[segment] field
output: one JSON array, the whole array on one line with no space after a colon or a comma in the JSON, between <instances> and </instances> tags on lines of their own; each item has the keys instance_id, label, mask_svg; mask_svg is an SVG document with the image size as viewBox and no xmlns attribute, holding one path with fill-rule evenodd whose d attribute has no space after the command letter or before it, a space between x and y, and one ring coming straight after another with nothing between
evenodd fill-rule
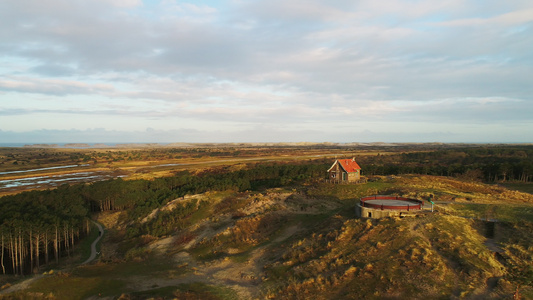
<instances>
[{"instance_id":1,"label":"field","mask_svg":"<svg viewBox=\"0 0 533 300\"><path fill-rule=\"evenodd\" d=\"M207 144L202 147L159 148L130 146L121 148L83 149L55 148L0 148L0 196L12 194L27 190L36 190L56 187L66 182L71 183L81 183L120 177L133 180L138 179L151 179L159 177L171 176L176 172L187 170L196 171L219 166L238 165L251 162L274 161L288 161L312 159L319 157L331 157L347 155L375 155L376 151L371 148L354 152L352 148L342 147L270 147L248 146L224 146ZM24 181L26 178L27 182L10 187L3 181ZM43 182L42 177L46 177L49 181Z\"/></svg>"},{"instance_id":2,"label":"field","mask_svg":"<svg viewBox=\"0 0 533 300\"><path fill-rule=\"evenodd\" d=\"M510 299L516 292L525 299L533 298L533 195L527 192L528 183L484 183L459 177L416 174L373 175L366 184L333 184L325 182L317 170L326 169L331 159L309 158L295 166L289 156L282 162L251 161L247 164L207 165L197 174L183 176L182 169L172 171L177 181L153 179L149 185L132 179L131 184L141 184L159 196L165 182L199 192L175 196L143 208L137 202L129 208L95 211L91 216L107 228L98 261L86 266L77 265L87 255L86 249L95 235L89 235L79 243L71 259L56 265L51 264L30 282L11 276L0 277L5 288L0 292L0 298L97 299L144 299L152 297L156 299L394 299L401 298L422 299ZM426 200L432 194L437 204L433 213L427 210L413 217L374 220L355 218L354 207L360 197L374 194L389 194ZM251 181L242 188L224 188L236 178ZM202 181L210 181L211 188L203 189ZM56 192L73 193L72 189L62 188ZM327 153L311 152L304 155L332 155ZM93 190L80 188L86 196ZM103 189L113 181L98 185ZM19 281L26 284L17 287Z\"/></svg>"}]
</instances>

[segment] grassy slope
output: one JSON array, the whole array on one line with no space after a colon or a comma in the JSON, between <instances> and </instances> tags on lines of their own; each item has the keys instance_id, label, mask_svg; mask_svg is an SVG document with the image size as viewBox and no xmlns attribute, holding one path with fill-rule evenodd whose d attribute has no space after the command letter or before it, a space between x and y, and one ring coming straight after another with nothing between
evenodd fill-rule
<instances>
[{"instance_id":1,"label":"grassy slope","mask_svg":"<svg viewBox=\"0 0 533 300\"><path fill-rule=\"evenodd\" d=\"M533 183L520 183L514 182L516 183L502 183L501 185L509 189L516 190L527 193L533 194Z\"/></svg>"},{"instance_id":2,"label":"grassy slope","mask_svg":"<svg viewBox=\"0 0 533 300\"><path fill-rule=\"evenodd\" d=\"M483 286L488 278L500 275L501 266L483 245L483 238L470 227L469 221L453 217L432 215L417 219L368 221L358 220L348 220L338 224L339 226L297 241L283 254L283 259L271 267L275 274L277 267L285 270L279 278L274 277L274 285L269 294L282 298L292 298L298 295L304 295L327 299L334 294L334 298L373 298L380 299L384 297L446 298L451 295L464 296L474 293L478 287ZM283 279L288 277L287 284L279 284Z\"/></svg>"},{"instance_id":3,"label":"grassy slope","mask_svg":"<svg viewBox=\"0 0 533 300\"><path fill-rule=\"evenodd\" d=\"M322 185L237 194L226 193L204 195L211 205L203 208L194 224L165 239L146 238L121 242L123 230L111 231L102 249L106 262L77 268L70 272L47 276L35 282L27 292L53 295L59 299L81 299L99 294L116 297L124 293L135 299L151 297L195 299L274 298L306 298L317 299L350 298L354 299L413 298L447 299L455 297L492 299L509 298L520 283L522 295L533 296L531 284L533 259L532 214L533 196L496 187L428 176L407 176L396 179L373 182L363 185ZM425 198L432 192L440 201L454 201L460 204L439 205L440 213L423 215L413 218L373 220L353 219L353 208L359 196L380 193ZM493 241L502 251L497 255L489 250L484 223L469 217L487 216L487 211L504 221L497 224ZM505 203L512 203L508 209Z\"/></svg>"}]
</instances>

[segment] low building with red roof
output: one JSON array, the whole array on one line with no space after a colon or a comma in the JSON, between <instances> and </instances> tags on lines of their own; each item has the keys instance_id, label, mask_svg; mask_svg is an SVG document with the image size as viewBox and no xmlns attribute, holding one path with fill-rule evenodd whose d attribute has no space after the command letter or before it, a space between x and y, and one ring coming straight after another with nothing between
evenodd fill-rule
<instances>
[{"instance_id":1,"label":"low building with red roof","mask_svg":"<svg viewBox=\"0 0 533 300\"><path fill-rule=\"evenodd\" d=\"M329 180L335 182L358 182L361 178L361 167L357 163L354 158L352 159L340 159L336 160L332 166L327 171Z\"/></svg>"}]
</instances>

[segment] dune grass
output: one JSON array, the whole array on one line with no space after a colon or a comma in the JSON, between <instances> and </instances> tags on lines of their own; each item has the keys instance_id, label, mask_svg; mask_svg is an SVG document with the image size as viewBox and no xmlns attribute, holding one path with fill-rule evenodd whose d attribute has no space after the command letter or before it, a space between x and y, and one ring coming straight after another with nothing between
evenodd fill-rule
<instances>
[{"instance_id":1,"label":"dune grass","mask_svg":"<svg viewBox=\"0 0 533 300\"><path fill-rule=\"evenodd\" d=\"M453 209L455 213L461 216L478 219L493 220L511 222L522 221L533 222L533 205L521 205L499 204L488 204L466 203L456 203L448 205L448 207Z\"/></svg>"},{"instance_id":2,"label":"dune grass","mask_svg":"<svg viewBox=\"0 0 533 300\"><path fill-rule=\"evenodd\" d=\"M172 259L163 255L159 255L152 252L148 252L144 260L137 259L129 261L122 261L115 263L102 263L91 265L81 266L73 270L73 275L81 277L88 277L98 276L105 279L122 278L126 278L140 274L144 276L159 277L164 277L173 272L176 268L176 266Z\"/></svg>"},{"instance_id":3,"label":"dune grass","mask_svg":"<svg viewBox=\"0 0 533 300\"><path fill-rule=\"evenodd\" d=\"M148 258L142 261L129 261L114 263L86 265L78 267L69 272L58 272L39 279L32 283L29 288L22 292L18 292L9 296L24 299L32 295L37 295L52 296L56 299L85 299L92 296L111 297L117 297L124 293L130 293L134 291L127 286L130 279L136 276L147 276L153 278L170 278L178 276L185 271L176 267L172 261L165 257L150 254ZM171 295L174 289L167 293L168 289L164 289L156 293L167 294Z\"/></svg>"},{"instance_id":4,"label":"dune grass","mask_svg":"<svg viewBox=\"0 0 533 300\"><path fill-rule=\"evenodd\" d=\"M174 292L174 296L178 299L190 299L219 300L231 300L238 299L237 294L232 290L226 287L220 286L209 285L204 283L194 282L196 283L184 284L179 284L176 292Z\"/></svg>"},{"instance_id":5,"label":"dune grass","mask_svg":"<svg viewBox=\"0 0 533 300\"><path fill-rule=\"evenodd\" d=\"M516 182L512 183L503 183L499 184L509 189L515 190L527 193L533 194L533 183L529 182L530 183L525 183Z\"/></svg>"},{"instance_id":6,"label":"dune grass","mask_svg":"<svg viewBox=\"0 0 533 300\"><path fill-rule=\"evenodd\" d=\"M261 279L257 284L264 298L287 299L305 298L324 299L358 298L363 299L403 298L408 294L419 299L480 298L504 298L510 296L519 281L526 296L531 290L531 281L527 267L531 253L531 223L533 219L533 205L475 202L490 197L505 198L508 192L503 188L495 189L486 185L477 186L449 179L439 183L435 177L384 179L360 185L317 184L312 186L268 190L260 193L240 193L228 192L204 195L212 200L208 207L217 209L198 208L188 227L176 233L202 237L192 248L175 250L172 243L163 253L149 247L150 243L158 239L154 237L141 244L123 244L125 251L117 251L115 260L75 268L71 272L49 275L38 280L26 291L43 295L52 295L58 299L82 299L98 295L116 298L123 294L133 299L237 299L237 295L228 282L237 281L241 278L225 278L215 283L209 280L201 283L191 275L212 274L200 268L217 266L223 256L233 261L232 268L238 265L244 266L252 259L263 264L256 276ZM477 188L477 193L469 203L451 203L447 212L429 213L410 218L369 220L355 218L354 209L359 197L373 194L388 193L416 197L428 192L441 195L466 193L469 188ZM499 259L485 244L487 238L480 228L480 220L488 217L500 220L495 240L503 251ZM189 252L181 265L176 264L173 255L181 251ZM500 278L496 286L488 286L487 281ZM276 209L269 210L263 208L275 202ZM142 280L142 287L134 286Z\"/></svg>"},{"instance_id":7,"label":"dune grass","mask_svg":"<svg viewBox=\"0 0 533 300\"><path fill-rule=\"evenodd\" d=\"M26 290L24 294L18 293L19 294L26 295L21 298L24 299L29 294L39 294L47 296L54 299L69 299L73 300L80 299L85 299L91 296L114 296L121 291L125 291L125 283L121 280L98 277L79 277L66 273L59 273L42 278L33 283L30 288Z\"/></svg>"}]
</instances>

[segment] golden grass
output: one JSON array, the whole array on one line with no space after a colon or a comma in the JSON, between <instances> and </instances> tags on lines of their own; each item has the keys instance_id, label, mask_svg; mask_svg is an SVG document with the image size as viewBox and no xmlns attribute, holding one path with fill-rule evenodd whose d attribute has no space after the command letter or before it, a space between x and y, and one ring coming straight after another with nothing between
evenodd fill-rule
<instances>
[{"instance_id":1,"label":"golden grass","mask_svg":"<svg viewBox=\"0 0 533 300\"><path fill-rule=\"evenodd\" d=\"M266 293L281 299L296 297L298 295L315 295L319 299L327 299L333 290L340 295L350 294L358 298L380 298L384 296L416 295L415 298L426 297L430 298L441 297L459 292L466 296L473 296L479 286L484 286L487 279L494 276L500 276L503 267L483 245L484 238L474 230L468 220L444 216L424 217L426 218L397 221L383 220L375 223L359 220L348 220L335 230L319 234L315 234L295 242L286 250L281 260L270 267L273 287ZM288 280L280 285L277 276L287 276ZM286 270L279 273L278 269ZM414 227L418 229L408 229Z\"/></svg>"},{"instance_id":2,"label":"golden grass","mask_svg":"<svg viewBox=\"0 0 533 300\"><path fill-rule=\"evenodd\" d=\"M481 203L511 203L520 204L522 203L533 204L533 195L513 190L509 190L502 186L485 184L476 182L470 182L446 177L434 176L403 176L398 179L398 183L402 185L403 189L414 192L416 196L427 199L431 193L435 196L434 201L451 201Z\"/></svg>"},{"instance_id":3,"label":"golden grass","mask_svg":"<svg viewBox=\"0 0 533 300\"><path fill-rule=\"evenodd\" d=\"M73 276L69 273L58 273L60 274L51 275L38 280L32 284L30 288L26 291L17 293L22 298L28 298L33 299L33 297L37 298L62 299L70 299L74 300L79 299L85 299L92 296L113 296L125 289L125 284L122 280L109 279L105 279L97 277L81 277Z\"/></svg>"},{"instance_id":4,"label":"golden grass","mask_svg":"<svg viewBox=\"0 0 533 300\"><path fill-rule=\"evenodd\" d=\"M403 176L360 185L339 185L323 184L267 190L261 193L253 192L237 193L230 191L198 195L202 199L207 200L210 214L200 216L194 224L175 233L165 249L151 248L158 240L152 237L145 237L145 241L129 245L111 262L78 268L67 276L50 277L38 285L33 286L31 292L49 293L74 297L86 297L98 292L115 297L122 293L133 296L196 297L219 297L216 291L209 291L209 287L223 287L221 297L227 292L230 298L239 278L218 278L217 284L178 285L179 280L192 282L201 275L212 279L218 268L257 268L259 275L254 287L262 291L261 298L288 299L341 299L345 298L368 299L398 298L425 299L471 298L486 299L510 298L519 283L524 294L532 290L527 266L533 265L533 247L532 224L526 216L533 214L530 210L505 210L507 216L521 216L517 219L498 223L493 241L504 251L496 256L486 245L487 237L479 220L467 218L467 212L506 203L522 203L511 206L532 208L529 195L500 187L431 176ZM353 206L359 197L376 193L387 193L423 199L430 194L437 195L437 201L464 197L472 208L460 203L451 205L447 212L420 215L412 218L372 220L356 219L353 214ZM131 282L158 279L168 285L146 290L131 288ZM115 230L120 222L120 213L101 214L99 220ZM73 294L69 285L63 292L61 284L81 284L80 278L87 278L87 287ZM172 254L185 260L176 263ZM252 283L241 281L240 285L250 287ZM119 242L108 239L105 246ZM108 279L113 280L107 286L101 282ZM457 209L461 204L469 209Z\"/></svg>"}]
</instances>

